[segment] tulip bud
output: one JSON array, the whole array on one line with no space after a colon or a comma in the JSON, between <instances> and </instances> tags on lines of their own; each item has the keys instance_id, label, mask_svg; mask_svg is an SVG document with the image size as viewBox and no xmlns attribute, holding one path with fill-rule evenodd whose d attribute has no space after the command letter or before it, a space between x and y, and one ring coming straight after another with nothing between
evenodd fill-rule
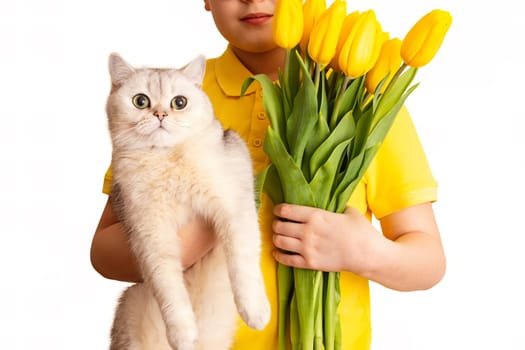
<instances>
[{"instance_id":1,"label":"tulip bud","mask_svg":"<svg viewBox=\"0 0 525 350\"><path fill-rule=\"evenodd\" d=\"M353 26L341 49L338 62L341 69L346 75L352 78L357 78L367 73L373 66L378 58L381 46L384 36L380 25L376 18L375 14L372 9L361 14Z\"/></svg>"},{"instance_id":2,"label":"tulip bud","mask_svg":"<svg viewBox=\"0 0 525 350\"><path fill-rule=\"evenodd\" d=\"M303 32L303 17L302 0L277 0L274 13L272 30L275 43L282 48L290 49L296 46L301 40Z\"/></svg>"},{"instance_id":3,"label":"tulip bud","mask_svg":"<svg viewBox=\"0 0 525 350\"><path fill-rule=\"evenodd\" d=\"M378 85L388 74L388 78L382 86L381 93L385 90L397 70L402 65L402 60L400 55L401 39L396 38L385 41L382 46L379 57L374 66L366 75L365 80L365 85L368 92L374 94Z\"/></svg>"},{"instance_id":4,"label":"tulip bud","mask_svg":"<svg viewBox=\"0 0 525 350\"><path fill-rule=\"evenodd\" d=\"M335 0L329 8L322 13L319 19L315 24L312 29L307 49L310 57L319 64L324 65L328 64L335 55L339 35L346 13L346 1L342 0Z\"/></svg>"},{"instance_id":5,"label":"tulip bud","mask_svg":"<svg viewBox=\"0 0 525 350\"><path fill-rule=\"evenodd\" d=\"M354 11L346 16L343 22L342 26L338 40L337 48L336 49L336 53L331 62L330 65L333 69L337 71L341 71L338 61L342 47L344 44L357 20L360 16L360 11Z\"/></svg>"},{"instance_id":6,"label":"tulip bud","mask_svg":"<svg viewBox=\"0 0 525 350\"><path fill-rule=\"evenodd\" d=\"M401 46L401 56L407 65L417 68L424 66L431 61L439 49L446 34L452 22L452 18L450 13L442 10L437 9L430 12L419 20L406 35Z\"/></svg>"},{"instance_id":7,"label":"tulip bud","mask_svg":"<svg viewBox=\"0 0 525 350\"><path fill-rule=\"evenodd\" d=\"M306 0L303 6L303 11L304 25L303 34L300 45L303 52L306 52L306 50L311 31L313 27L318 20L321 15L326 9L326 0Z\"/></svg>"}]
</instances>

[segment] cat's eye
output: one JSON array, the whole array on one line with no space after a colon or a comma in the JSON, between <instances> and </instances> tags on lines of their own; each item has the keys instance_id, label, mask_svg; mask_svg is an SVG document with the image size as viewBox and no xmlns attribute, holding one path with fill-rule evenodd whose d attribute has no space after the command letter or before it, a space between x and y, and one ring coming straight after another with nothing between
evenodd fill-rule
<instances>
[{"instance_id":1,"label":"cat's eye","mask_svg":"<svg viewBox=\"0 0 525 350\"><path fill-rule=\"evenodd\" d=\"M136 95L135 95L132 100L134 106L139 109L144 109L149 107L150 105L150 101L148 96L144 94L140 93Z\"/></svg>"},{"instance_id":2,"label":"cat's eye","mask_svg":"<svg viewBox=\"0 0 525 350\"><path fill-rule=\"evenodd\" d=\"M187 98L181 95L178 95L173 98L171 102L171 107L175 109L180 110L186 107L187 103Z\"/></svg>"}]
</instances>

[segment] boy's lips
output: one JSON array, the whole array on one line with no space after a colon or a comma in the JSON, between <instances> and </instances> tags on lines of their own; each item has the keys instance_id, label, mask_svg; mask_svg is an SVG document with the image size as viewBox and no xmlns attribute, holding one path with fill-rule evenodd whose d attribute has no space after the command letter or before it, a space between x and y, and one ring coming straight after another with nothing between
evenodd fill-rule
<instances>
[{"instance_id":1,"label":"boy's lips","mask_svg":"<svg viewBox=\"0 0 525 350\"><path fill-rule=\"evenodd\" d=\"M272 14L264 13L251 13L247 15L241 18L241 19L244 23L253 24L260 24L264 23L272 18L273 16Z\"/></svg>"}]
</instances>

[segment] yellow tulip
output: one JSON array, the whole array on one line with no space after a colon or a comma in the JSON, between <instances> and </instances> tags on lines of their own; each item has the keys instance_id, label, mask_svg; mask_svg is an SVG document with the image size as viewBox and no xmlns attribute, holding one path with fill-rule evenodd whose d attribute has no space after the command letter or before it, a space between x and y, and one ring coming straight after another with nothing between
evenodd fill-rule
<instances>
[{"instance_id":1,"label":"yellow tulip","mask_svg":"<svg viewBox=\"0 0 525 350\"><path fill-rule=\"evenodd\" d=\"M333 69L337 71L341 71L338 61L342 47L349 35L353 26L354 26L357 20L360 16L360 11L354 11L346 16L343 22L342 26L338 40L337 48L336 49L336 53L331 62L330 65Z\"/></svg>"},{"instance_id":2,"label":"yellow tulip","mask_svg":"<svg viewBox=\"0 0 525 350\"><path fill-rule=\"evenodd\" d=\"M339 54L338 63L340 68L348 77L355 78L359 77L367 73L373 66L378 58L382 42L384 39L384 34L373 10L369 10L361 14L352 27L342 46Z\"/></svg>"},{"instance_id":3,"label":"yellow tulip","mask_svg":"<svg viewBox=\"0 0 525 350\"><path fill-rule=\"evenodd\" d=\"M335 0L329 8L322 13L319 19L315 24L312 29L307 48L309 56L317 63L323 65L329 64L335 54L340 31L346 14L346 1L342 0Z\"/></svg>"},{"instance_id":4,"label":"yellow tulip","mask_svg":"<svg viewBox=\"0 0 525 350\"><path fill-rule=\"evenodd\" d=\"M303 33L300 45L301 48L305 53L311 31L313 27L318 20L321 15L326 9L326 0L306 0L303 6L303 10L304 26Z\"/></svg>"},{"instance_id":5,"label":"yellow tulip","mask_svg":"<svg viewBox=\"0 0 525 350\"><path fill-rule=\"evenodd\" d=\"M412 28L407 34L404 39L401 48L401 56L406 65L418 68L423 66L430 62L438 51L447 32L452 22L452 18L449 12L437 9L423 16Z\"/></svg>"},{"instance_id":6,"label":"yellow tulip","mask_svg":"<svg viewBox=\"0 0 525 350\"><path fill-rule=\"evenodd\" d=\"M288 49L295 47L301 40L303 32L303 17L302 0L277 0L276 2L273 20L273 24L272 28L274 41L279 46Z\"/></svg>"},{"instance_id":7,"label":"yellow tulip","mask_svg":"<svg viewBox=\"0 0 525 350\"><path fill-rule=\"evenodd\" d=\"M365 85L368 92L374 94L378 85L388 74L388 78L382 86L381 92L383 92L390 82L398 68L402 65L402 60L400 54L400 49L402 42L399 38L396 38L385 41L382 46L379 57L373 68L368 72L365 78Z\"/></svg>"},{"instance_id":8,"label":"yellow tulip","mask_svg":"<svg viewBox=\"0 0 525 350\"><path fill-rule=\"evenodd\" d=\"M382 48L382 45L390 39L390 36L388 32L383 32L380 34L381 36L380 40L379 38L381 45Z\"/></svg>"}]
</instances>

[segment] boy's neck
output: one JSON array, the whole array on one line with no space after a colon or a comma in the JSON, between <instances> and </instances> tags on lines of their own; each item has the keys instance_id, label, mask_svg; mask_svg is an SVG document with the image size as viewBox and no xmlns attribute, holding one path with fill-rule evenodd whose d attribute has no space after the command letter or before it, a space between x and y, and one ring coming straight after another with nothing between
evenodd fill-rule
<instances>
[{"instance_id":1,"label":"boy's neck","mask_svg":"<svg viewBox=\"0 0 525 350\"><path fill-rule=\"evenodd\" d=\"M234 47L231 48L238 58L249 71L254 74L260 74L262 73L268 75L272 80L276 80L278 77L277 73L280 68L282 71L285 55L285 50L281 48L276 48L272 50L263 52L258 52L256 53L244 51Z\"/></svg>"}]
</instances>

